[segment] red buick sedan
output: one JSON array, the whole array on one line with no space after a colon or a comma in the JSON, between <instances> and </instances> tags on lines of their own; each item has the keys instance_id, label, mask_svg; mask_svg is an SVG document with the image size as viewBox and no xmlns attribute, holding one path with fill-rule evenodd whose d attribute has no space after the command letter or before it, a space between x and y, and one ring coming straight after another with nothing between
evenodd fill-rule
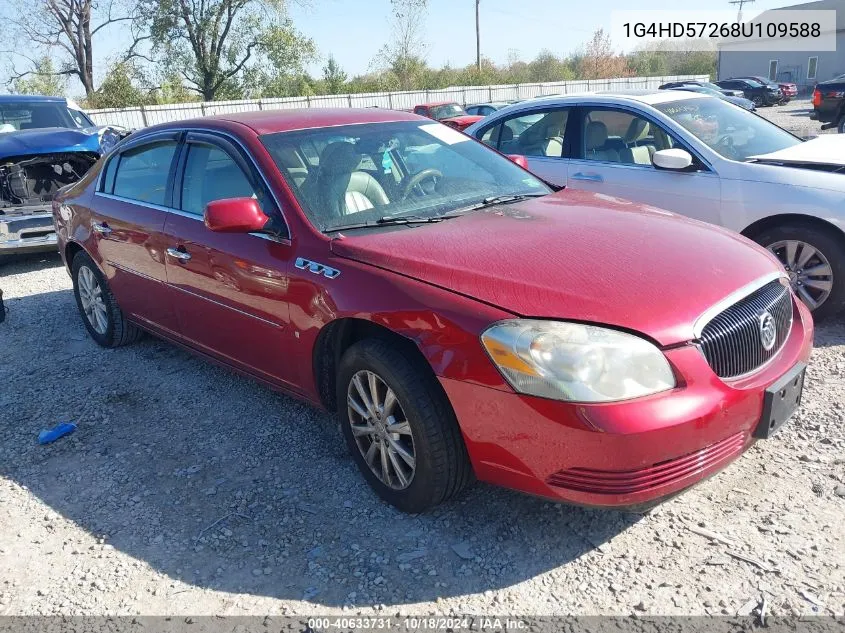
<instances>
[{"instance_id":1,"label":"red buick sedan","mask_svg":"<svg viewBox=\"0 0 845 633\"><path fill-rule=\"evenodd\" d=\"M734 233L605 195L553 190L504 156L440 123L395 110L268 111L178 122L146 129L129 137L53 204L57 233L84 325L96 343L110 348L132 342L145 330L339 415L348 447L364 477L380 496L404 511L421 512L455 495L474 478L556 500L599 506L639 505L671 495L718 471L760 438L770 437L798 407L812 338L811 316L791 292L784 271L770 254Z\"/></svg>"}]
</instances>

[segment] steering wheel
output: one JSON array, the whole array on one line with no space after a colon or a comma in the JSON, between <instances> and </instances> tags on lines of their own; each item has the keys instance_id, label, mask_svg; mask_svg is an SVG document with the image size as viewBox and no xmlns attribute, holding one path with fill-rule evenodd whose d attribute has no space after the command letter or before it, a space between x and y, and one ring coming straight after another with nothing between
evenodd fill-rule
<instances>
[{"instance_id":1,"label":"steering wheel","mask_svg":"<svg viewBox=\"0 0 845 633\"><path fill-rule=\"evenodd\" d=\"M401 193L401 200L405 200L415 188L420 187L421 183L429 179L436 181L437 178L442 178L442 174L439 170L431 168L427 168L413 175L403 187ZM425 191L419 188L418 193L425 195Z\"/></svg>"},{"instance_id":2,"label":"steering wheel","mask_svg":"<svg viewBox=\"0 0 845 633\"><path fill-rule=\"evenodd\" d=\"M722 148L725 152L735 156L737 155L734 145L733 138L730 134L724 134L718 138L714 144L718 148Z\"/></svg>"}]
</instances>

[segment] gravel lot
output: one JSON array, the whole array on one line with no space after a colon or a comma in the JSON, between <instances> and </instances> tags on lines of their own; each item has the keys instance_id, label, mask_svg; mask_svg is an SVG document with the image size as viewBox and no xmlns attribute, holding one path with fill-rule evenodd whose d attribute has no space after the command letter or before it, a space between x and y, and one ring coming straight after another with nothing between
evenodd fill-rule
<instances>
[{"instance_id":1,"label":"gravel lot","mask_svg":"<svg viewBox=\"0 0 845 633\"><path fill-rule=\"evenodd\" d=\"M76 311L69 279L57 256L31 256L0 266L0 281L10 313L0 328L0 408L4 441L0 445L0 614L171 614L175 615L468 613L510 615L593 614L749 614L765 605L771 614L845 613L845 320L819 325L802 410L774 440L760 443L722 473L645 516L562 506L479 484L457 500L426 516L405 516L380 502L360 479L333 418L209 364L152 337L120 350L99 349L87 336ZM49 446L36 445L37 431L65 420L78 422L78 432ZM798 121L799 104L761 111L781 123Z\"/></svg>"}]
</instances>

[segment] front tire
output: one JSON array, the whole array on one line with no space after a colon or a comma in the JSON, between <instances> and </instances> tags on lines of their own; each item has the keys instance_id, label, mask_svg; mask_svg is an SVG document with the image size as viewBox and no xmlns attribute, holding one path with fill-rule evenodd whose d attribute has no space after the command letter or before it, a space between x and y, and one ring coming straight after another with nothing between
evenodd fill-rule
<instances>
[{"instance_id":1,"label":"front tire","mask_svg":"<svg viewBox=\"0 0 845 633\"><path fill-rule=\"evenodd\" d=\"M126 320L107 284L105 277L87 253L80 251L73 259L71 269L75 299L83 322L91 338L102 347L112 348L131 343L139 338L143 332Z\"/></svg>"},{"instance_id":2,"label":"front tire","mask_svg":"<svg viewBox=\"0 0 845 633\"><path fill-rule=\"evenodd\" d=\"M818 320L838 314L845 306L845 248L841 238L832 234L832 230L826 231L807 223L788 223L768 229L753 237L755 241L775 254L787 270L794 291L813 313L814 318Z\"/></svg>"},{"instance_id":3,"label":"front tire","mask_svg":"<svg viewBox=\"0 0 845 633\"><path fill-rule=\"evenodd\" d=\"M472 471L456 418L447 398L434 377L398 347L380 339L368 339L355 344L346 351L338 368L337 398L341 427L349 449L362 475L381 498L404 512L421 513L457 495L472 480Z\"/></svg>"}]
</instances>

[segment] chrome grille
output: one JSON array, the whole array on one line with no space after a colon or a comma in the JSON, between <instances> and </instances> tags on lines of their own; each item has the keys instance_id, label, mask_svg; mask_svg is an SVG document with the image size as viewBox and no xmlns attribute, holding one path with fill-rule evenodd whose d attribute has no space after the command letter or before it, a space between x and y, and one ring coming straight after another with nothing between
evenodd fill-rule
<instances>
[{"instance_id":1,"label":"chrome grille","mask_svg":"<svg viewBox=\"0 0 845 633\"><path fill-rule=\"evenodd\" d=\"M785 342L791 329L793 309L791 295L787 287L776 280L765 285L713 317L704 327L698 342L705 357L716 374L723 378L737 377L754 371L776 355ZM760 318L767 311L771 314L776 328L775 342L771 349L766 350L761 339Z\"/></svg>"}]
</instances>

